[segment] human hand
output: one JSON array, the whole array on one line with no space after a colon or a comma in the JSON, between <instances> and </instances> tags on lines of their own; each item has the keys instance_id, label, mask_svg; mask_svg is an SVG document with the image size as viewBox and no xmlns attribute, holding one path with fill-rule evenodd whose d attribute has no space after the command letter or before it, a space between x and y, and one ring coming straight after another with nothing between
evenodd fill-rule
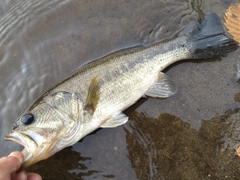
<instances>
[{"instance_id":1,"label":"human hand","mask_svg":"<svg viewBox=\"0 0 240 180\"><path fill-rule=\"evenodd\" d=\"M0 180L42 180L41 176L39 174L33 173L27 173L27 171L23 169L20 169L21 165L24 160L24 157L22 153L20 152L15 151L8 155L8 156L0 158Z\"/></svg>"}]
</instances>

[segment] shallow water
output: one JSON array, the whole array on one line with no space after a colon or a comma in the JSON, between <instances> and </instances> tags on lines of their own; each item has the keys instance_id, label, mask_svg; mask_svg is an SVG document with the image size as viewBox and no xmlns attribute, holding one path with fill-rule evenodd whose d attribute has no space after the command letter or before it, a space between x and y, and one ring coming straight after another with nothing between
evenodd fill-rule
<instances>
[{"instance_id":1,"label":"shallow water","mask_svg":"<svg viewBox=\"0 0 240 180\"><path fill-rule=\"evenodd\" d=\"M112 129L100 129L85 138L71 147L65 149L48 159L31 166L30 170L40 173L44 179L142 179L237 179L240 175L240 158L236 156L235 150L240 145L239 136L240 127L239 118L240 87L239 80L239 65L240 51L236 50L226 57L218 59L196 61L190 60L175 64L164 71L176 82L178 89L177 95L164 100L149 98L140 99L137 103L125 111L129 118L129 122L123 126ZM13 150L21 150L21 147L12 142L6 142L2 139L10 130L15 119L37 98L49 88L84 64L117 50L139 45L148 45L158 41L168 40L172 38L191 22L210 12L215 12L223 19L225 9L232 3L238 1L224 0L201 1L197 0L173 1L127 1L115 2L108 0L103 0L95 2L84 1L52 0L31 1L6 0L0 2L0 119L1 135L0 146L0 156L6 155Z\"/></svg>"}]
</instances>

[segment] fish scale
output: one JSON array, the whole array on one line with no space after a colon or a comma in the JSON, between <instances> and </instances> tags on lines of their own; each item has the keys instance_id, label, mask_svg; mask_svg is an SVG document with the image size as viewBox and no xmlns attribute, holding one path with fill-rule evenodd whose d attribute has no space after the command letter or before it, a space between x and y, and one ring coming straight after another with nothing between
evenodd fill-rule
<instances>
[{"instance_id":1,"label":"fish scale","mask_svg":"<svg viewBox=\"0 0 240 180\"><path fill-rule=\"evenodd\" d=\"M186 44L186 37L181 37L167 44L160 43L149 48L140 50L126 54L121 54L120 56L116 56L112 58L107 57L96 63L97 64L90 65L85 69L65 82L54 88L51 92L58 92L62 91L73 92L78 92L78 89L85 89L85 93L81 94L82 101L86 99L87 92L89 84L94 77L98 76L99 80L103 82L100 83L101 89L101 94L99 104L104 104L98 107L105 107L104 110L109 106L117 106L121 101L125 101L124 106L121 106L113 111L121 110L131 105L143 95L157 80L158 73L170 64L171 64L181 59L190 57L190 51L186 48L182 48L181 44ZM122 65L125 65L127 71L120 71ZM103 71L103 68L109 70L107 69L112 69L108 71ZM130 94L126 89L135 93ZM173 46L179 43L179 47ZM110 76L111 81L108 80ZM97 113L96 116L100 116ZM161 48L164 46L166 48Z\"/></svg>"}]
</instances>

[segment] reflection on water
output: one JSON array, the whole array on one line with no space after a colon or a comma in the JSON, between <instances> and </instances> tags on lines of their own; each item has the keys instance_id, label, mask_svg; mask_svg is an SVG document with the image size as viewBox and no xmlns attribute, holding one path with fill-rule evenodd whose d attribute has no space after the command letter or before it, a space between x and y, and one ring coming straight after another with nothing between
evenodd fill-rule
<instances>
[{"instance_id":1,"label":"reflection on water","mask_svg":"<svg viewBox=\"0 0 240 180\"><path fill-rule=\"evenodd\" d=\"M139 100L137 104L127 110L126 114L130 117L130 121L126 125L112 129L102 129L95 132L74 145L63 150L47 160L38 163L30 167L30 170L40 173L44 179L143 179L199 179L221 179L226 178L233 179L240 175L240 158L236 156L235 151L239 143L239 99L240 86L236 81L236 66L240 52L239 50L226 57L217 60L179 63L165 71L177 83L178 91L176 95L164 100L148 98ZM216 12L221 18L229 4L236 1L222 0L203 1L199 0L174 0L170 1L160 0L147 1L124 0L120 3L107 0L102 0L95 2L71 0L33 1L2 0L0 4L0 123L1 130L0 135L0 157L14 150L23 148L10 142L4 142L3 138L9 131L16 118L37 98L49 88L84 64L114 51L132 46L152 44L157 41L164 41L172 38L192 21L209 12Z\"/></svg>"}]
</instances>

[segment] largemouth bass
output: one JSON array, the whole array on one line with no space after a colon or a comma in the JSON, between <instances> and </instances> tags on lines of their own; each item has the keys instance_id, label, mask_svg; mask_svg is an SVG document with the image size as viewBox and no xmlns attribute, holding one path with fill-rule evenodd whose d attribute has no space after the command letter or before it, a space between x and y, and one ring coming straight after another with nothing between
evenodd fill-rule
<instances>
[{"instance_id":1,"label":"largemouth bass","mask_svg":"<svg viewBox=\"0 0 240 180\"><path fill-rule=\"evenodd\" d=\"M218 57L222 56L238 47L237 43L225 36L223 28L219 18L214 14L209 14L197 22L191 24L174 39L168 42L160 43L144 48L140 48L116 53L84 66L80 71L64 80L52 88L41 97L18 118L13 126L12 130L4 139L14 141L25 147L22 151L25 157L25 161L23 165L26 167L39 161L47 158L64 148L72 145L88 134L99 128L110 128L119 126L127 122L128 118L122 111L130 106L143 96L165 98L173 95L176 91L176 87L172 81L161 71L174 62L185 59L198 59Z\"/></svg>"}]
</instances>

